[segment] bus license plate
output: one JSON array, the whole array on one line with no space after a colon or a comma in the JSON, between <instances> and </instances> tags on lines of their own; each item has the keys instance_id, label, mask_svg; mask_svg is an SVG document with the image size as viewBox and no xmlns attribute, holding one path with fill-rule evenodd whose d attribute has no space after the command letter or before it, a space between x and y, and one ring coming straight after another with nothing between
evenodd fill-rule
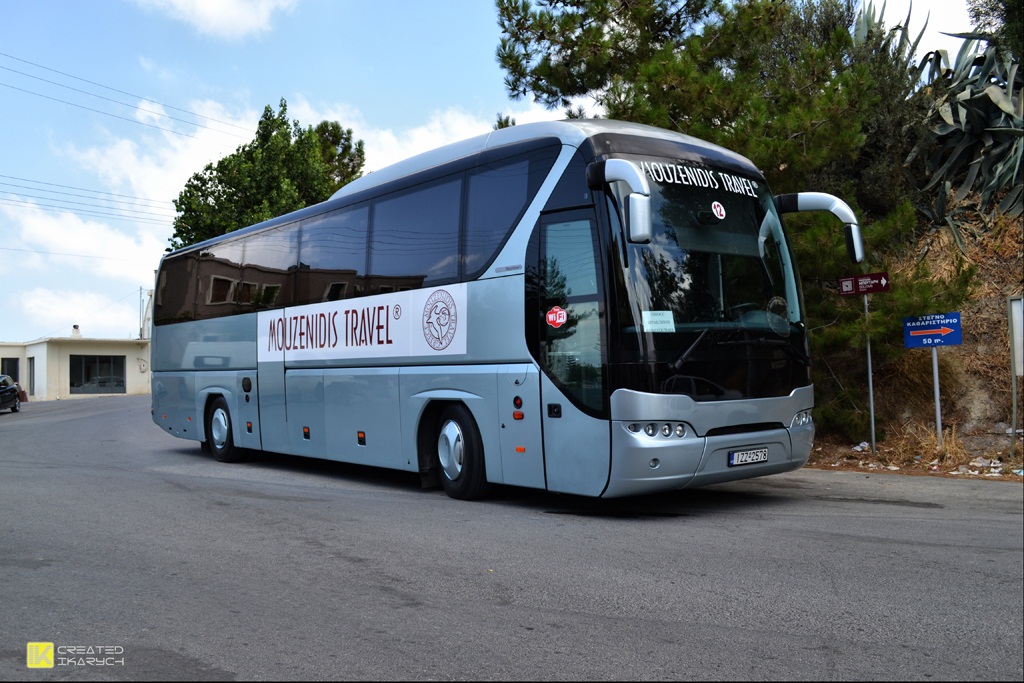
<instances>
[{"instance_id":1,"label":"bus license plate","mask_svg":"<svg viewBox=\"0 0 1024 683\"><path fill-rule=\"evenodd\" d=\"M728 466L730 467L746 465L768 461L768 456L769 452L767 448L754 449L743 451L730 452L728 458Z\"/></svg>"}]
</instances>

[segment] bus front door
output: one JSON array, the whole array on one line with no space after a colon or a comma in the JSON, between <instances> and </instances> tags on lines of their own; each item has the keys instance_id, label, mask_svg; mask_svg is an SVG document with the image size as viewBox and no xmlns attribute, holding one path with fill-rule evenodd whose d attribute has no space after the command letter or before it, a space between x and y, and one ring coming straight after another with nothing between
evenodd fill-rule
<instances>
[{"instance_id":1,"label":"bus front door","mask_svg":"<svg viewBox=\"0 0 1024 683\"><path fill-rule=\"evenodd\" d=\"M540 278L540 362L543 372L541 391L546 476L548 490L590 496L600 495L607 484L610 471L610 439L607 419L599 417L605 414L603 304L603 291L593 210L574 210L542 217L538 271Z\"/></svg>"}]
</instances>

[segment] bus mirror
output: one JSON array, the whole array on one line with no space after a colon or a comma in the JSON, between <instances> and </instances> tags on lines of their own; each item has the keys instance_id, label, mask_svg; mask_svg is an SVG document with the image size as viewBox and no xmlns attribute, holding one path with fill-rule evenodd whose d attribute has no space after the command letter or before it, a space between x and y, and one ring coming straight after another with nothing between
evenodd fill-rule
<instances>
[{"instance_id":1,"label":"bus mirror","mask_svg":"<svg viewBox=\"0 0 1024 683\"><path fill-rule=\"evenodd\" d=\"M852 263L859 263L863 261L864 257L864 249L859 224L855 223L848 223L845 227L845 234L848 254Z\"/></svg>"},{"instance_id":2,"label":"bus mirror","mask_svg":"<svg viewBox=\"0 0 1024 683\"><path fill-rule=\"evenodd\" d=\"M826 193L810 192L776 195L775 200L779 213L827 210L845 223L845 236L848 254L851 262L856 263L863 261L865 254L860 228L855 215L852 210L845 202L834 196Z\"/></svg>"},{"instance_id":3,"label":"bus mirror","mask_svg":"<svg viewBox=\"0 0 1024 683\"><path fill-rule=\"evenodd\" d=\"M629 197L628 236L629 241L637 243L650 243L652 236L651 197L636 193L632 193Z\"/></svg>"},{"instance_id":4,"label":"bus mirror","mask_svg":"<svg viewBox=\"0 0 1024 683\"><path fill-rule=\"evenodd\" d=\"M632 162L624 159L609 159L589 164L586 172L588 185L592 189L604 189L607 184L617 181L625 182L630 191L626 207L626 220L628 239L632 242L645 243L651 240L653 231L652 224L649 184L644 174L638 166Z\"/></svg>"}]
</instances>

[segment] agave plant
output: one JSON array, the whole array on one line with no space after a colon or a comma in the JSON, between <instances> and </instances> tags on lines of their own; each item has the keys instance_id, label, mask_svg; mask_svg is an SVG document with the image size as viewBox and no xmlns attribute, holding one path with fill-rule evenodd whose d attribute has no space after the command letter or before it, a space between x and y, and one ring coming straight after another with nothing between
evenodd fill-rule
<instances>
[{"instance_id":1,"label":"agave plant","mask_svg":"<svg viewBox=\"0 0 1024 683\"><path fill-rule=\"evenodd\" d=\"M947 211L947 203L955 185L954 201L962 200L973 192L979 195L978 209L983 214L997 211L1011 217L1018 217L1024 209L1024 123L1023 74L1009 54L1002 54L991 44L983 50L979 46L988 36L981 33L954 34L965 41L951 67L943 50L930 53L919 64L918 71L924 82L938 94L929 111L929 135L912 152L908 162L922 154L931 177L923 190L937 192L934 207L926 212L935 223L947 222L962 247L957 216Z\"/></svg>"}]
</instances>

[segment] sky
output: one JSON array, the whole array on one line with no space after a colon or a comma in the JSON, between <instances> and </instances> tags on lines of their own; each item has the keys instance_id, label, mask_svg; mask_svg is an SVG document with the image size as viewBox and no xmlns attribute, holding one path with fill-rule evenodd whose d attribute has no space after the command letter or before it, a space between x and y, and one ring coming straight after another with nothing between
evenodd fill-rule
<instances>
[{"instance_id":1,"label":"sky","mask_svg":"<svg viewBox=\"0 0 1024 683\"><path fill-rule=\"evenodd\" d=\"M174 201L190 177L252 139L264 107L286 99L289 117L305 127L335 119L365 143L366 172L445 144L490 131L499 113L520 123L562 118L561 111L549 111L527 99L510 101L494 54L501 38L493 0L109 0L84 2L61 0L0 0L0 267L0 343L70 336L75 324L86 338L137 338L156 269L173 232ZM909 23L915 34L930 18L919 53L939 47L954 55L962 42L939 34L969 30L965 1L916 0ZM887 26L904 21L910 0L889 0L883 12Z\"/></svg>"}]
</instances>

